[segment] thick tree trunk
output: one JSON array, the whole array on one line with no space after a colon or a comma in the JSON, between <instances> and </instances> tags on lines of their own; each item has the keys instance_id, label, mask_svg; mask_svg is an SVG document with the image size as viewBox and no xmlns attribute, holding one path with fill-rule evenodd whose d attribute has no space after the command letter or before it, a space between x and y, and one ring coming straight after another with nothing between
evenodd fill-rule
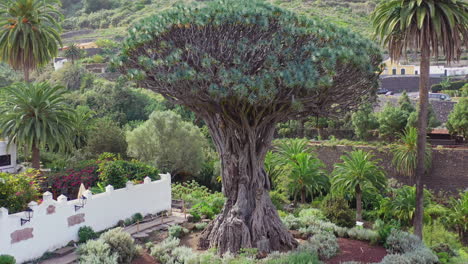
<instances>
[{"instance_id":1,"label":"thick tree trunk","mask_svg":"<svg viewBox=\"0 0 468 264\"><path fill-rule=\"evenodd\" d=\"M425 174L425 156L427 137L427 129L428 107L429 102L428 99L428 91L430 68L430 47L426 40L422 45L421 50L421 56L419 92L419 109L417 127L418 125L417 152L417 162L415 174L416 194L416 204L414 220L414 234L422 239L423 219L423 209L424 191L423 178Z\"/></svg>"},{"instance_id":2,"label":"thick tree trunk","mask_svg":"<svg viewBox=\"0 0 468 264\"><path fill-rule=\"evenodd\" d=\"M234 124L226 125L231 120L223 120L219 116L212 118L205 116L205 121L209 127L216 147L221 156L223 192L227 199L223 210L209 226L203 231L199 246L203 248L214 247L218 249L218 253L223 254L229 252L237 253L241 248L258 248L260 252L265 252L291 249L297 246L297 242L283 225L269 196L270 184L269 178L264 169L264 158L272 140L276 122L270 122L262 127L252 127L245 121L242 126Z\"/></svg>"},{"instance_id":3,"label":"thick tree trunk","mask_svg":"<svg viewBox=\"0 0 468 264\"><path fill-rule=\"evenodd\" d=\"M356 195L356 221L363 221L362 214L362 191L360 185L357 185L355 189Z\"/></svg>"},{"instance_id":4,"label":"thick tree trunk","mask_svg":"<svg viewBox=\"0 0 468 264\"><path fill-rule=\"evenodd\" d=\"M32 148L32 167L35 169L40 169L40 151L38 147L34 144Z\"/></svg>"}]
</instances>

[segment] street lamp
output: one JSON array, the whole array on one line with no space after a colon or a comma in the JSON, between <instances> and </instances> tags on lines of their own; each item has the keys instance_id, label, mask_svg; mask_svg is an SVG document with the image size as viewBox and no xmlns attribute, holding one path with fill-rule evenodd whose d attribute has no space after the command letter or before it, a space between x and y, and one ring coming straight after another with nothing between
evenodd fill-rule
<instances>
[{"instance_id":1,"label":"street lamp","mask_svg":"<svg viewBox=\"0 0 468 264\"><path fill-rule=\"evenodd\" d=\"M33 210L29 207L25 210L25 214L26 218L22 218L20 219L21 225L22 227L25 223L30 222L30 221L33 216Z\"/></svg>"},{"instance_id":2,"label":"street lamp","mask_svg":"<svg viewBox=\"0 0 468 264\"><path fill-rule=\"evenodd\" d=\"M86 204L87 198L86 196L82 195L79 199L79 203L80 203L79 205L75 205L75 211L77 211L82 208L84 208L85 204Z\"/></svg>"}]
</instances>

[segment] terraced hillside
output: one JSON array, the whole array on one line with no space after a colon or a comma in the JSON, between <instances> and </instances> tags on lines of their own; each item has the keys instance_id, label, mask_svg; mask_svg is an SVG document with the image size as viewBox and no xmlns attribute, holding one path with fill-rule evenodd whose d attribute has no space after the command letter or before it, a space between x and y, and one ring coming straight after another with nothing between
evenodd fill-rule
<instances>
[{"instance_id":1,"label":"terraced hillside","mask_svg":"<svg viewBox=\"0 0 468 264\"><path fill-rule=\"evenodd\" d=\"M66 18L63 26L65 31L64 42L84 42L101 37L108 38L117 38L125 36L126 28L141 19L150 16L179 4L183 4L195 2L199 4L204 4L204 1L185 0L147 0L129 1L107 0L62 0L63 4L62 8ZM368 15L372 12L379 0L267 0L268 2L299 13L334 23L360 33L367 37L371 36L371 28Z\"/></svg>"}]
</instances>

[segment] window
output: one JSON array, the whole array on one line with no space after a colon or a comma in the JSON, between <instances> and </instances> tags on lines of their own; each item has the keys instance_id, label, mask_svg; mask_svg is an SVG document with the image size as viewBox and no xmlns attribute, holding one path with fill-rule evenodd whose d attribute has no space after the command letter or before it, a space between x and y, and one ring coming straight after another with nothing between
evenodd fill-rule
<instances>
[{"instance_id":1,"label":"window","mask_svg":"<svg viewBox=\"0 0 468 264\"><path fill-rule=\"evenodd\" d=\"M0 166L10 166L11 164L11 155L0 155Z\"/></svg>"},{"instance_id":2,"label":"window","mask_svg":"<svg viewBox=\"0 0 468 264\"><path fill-rule=\"evenodd\" d=\"M396 75L397 71L396 69L392 69L392 75Z\"/></svg>"},{"instance_id":3,"label":"window","mask_svg":"<svg viewBox=\"0 0 468 264\"><path fill-rule=\"evenodd\" d=\"M406 72L405 69L401 69L401 75L405 75Z\"/></svg>"}]
</instances>

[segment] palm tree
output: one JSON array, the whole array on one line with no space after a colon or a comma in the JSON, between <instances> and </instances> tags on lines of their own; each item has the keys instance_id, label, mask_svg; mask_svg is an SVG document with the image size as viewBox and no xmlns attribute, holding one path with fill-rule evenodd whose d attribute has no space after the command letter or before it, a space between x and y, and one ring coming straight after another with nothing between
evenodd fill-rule
<instances>
[{"instance_id":1,"label":"palm tree","mask_svg":"<svg viewBox=\"0 0 468 264\"><path fill-rule=\"evenodd\" d=\"M376 161L372 160L374 156L370 153L359 150L350 152L346 155L340 157L343 162L335 164L332 179L332 191L339 194L352 193L354 192L356 200L356 221L362 221L362 194L364 189L370 189L381 190L385 188L387 179L383 170L378 166Z\"/></svg>"},{"instance_id":2,"label":"palm tree","mask_svg":"<svg viewBox=\"0 0 468 264\"><path fill-rule=\"evenodd\" d=\"M65 51L64 54L66 58L71 60L73 65L76 62L74 61L80 59L81 55L81 51L77 45L73 43L74 44L69 45Z\"/></svg>"},{"instance_id":3,"label":"palm tree","mask_svg":"<svg viewBox=\"0 0 468 264\"><path fill-rule=\"evenodd\" d=\"M9 87L3 89L2 97L2 102L0 106L0 130L2 130L2 136L8 138L9 143L14 142L18 144L24 145L32 150L32 164L33 168L40 169L40 148L46 147L53 150L65 150L71 148L73 144L71 137L74 131L74 111L68 107L63 95L67 91L61 86L44 83L16 83Z\"/></svg>"},{"instance_id":4,"label":"palm tree","mask_svg":"<svg viewBox=\"0 0 468 264\"><path fill-rule=\"evenodd\" d=\"M400 135L400 144L398 144L392 148L393 156L392 162L398 172L403 175L410 177L413 182L417 163L417 129L413 127L408 127L404 133ZM432 159L432 152L429 144L425 149L425 166L426 170L430 168Z\"/></svg>"},{"instance_id":5,"label":"palm tree","mask_svg":"<svg viewBox=\"0 0 468 264\"><path fill-rule=\"evenodd\" d=\"M37 67L42 66L48 63L57 55L58 47L61 43L60 34L61 29L59 22L63 17L61 13L57 11L54 5L60 4L60 0L5 0L0 3L0 60L7 63L16 70L23 70L25 82L29 82L29 73Z\"/></svg>"},{"instance_id":6,"label":"palm tree","mask_svg":"<svg viewBox=\"0 0 468 264\"><path fill-rule=\"evenodd\" d=\"M291 180L289 186L290 190L293 195L295 202L298 195L300 194L301 199L301 203L305 203L307 195L311 196L313 199L313 195L317 193L322 193L328 190L330 185L329 180L325 173L323 169L325 166L323 162L314 156L310 153L299 153L294 156L290 163L292 169L290 175Z\"/></svg>"},{"instance_id":7,"label":"palm tree","mask_svg":"<svg viewBox=\"0 0 468 264\"><path fill-rule=\"evenodd\" d=\"M462 47L467 46L468 40L468 3L463 0L391 0L383 2L377 7L372 16L375 35L383 45L388 47L389 53L392 60L397 61L410 49L421 54L420 65L419 96L420 100L418 118L417 163L415 174L417 196L414 226L414 233L422 239L423 211L423 205L424 195L422 178L425 172L425 156L428 110L428 92L431 55L438 57L440 50L445 56L445 60L449 63L460 58Z\"/></svg>"},{"instance_id":8,"label":"palm tree","mask_svg":"<svg viewBox=\"0 0 468 264\"><path fill-rule=\"evenodd\" d=\"M457 232L461 241L466 245L468 245L468 191L464 191L466 192L460 193L460 198L456 199L452 197L450 203L451 207L451 211L447 216L447 220L448 224L452 226Z\"/></svg>"}]
</instances>

